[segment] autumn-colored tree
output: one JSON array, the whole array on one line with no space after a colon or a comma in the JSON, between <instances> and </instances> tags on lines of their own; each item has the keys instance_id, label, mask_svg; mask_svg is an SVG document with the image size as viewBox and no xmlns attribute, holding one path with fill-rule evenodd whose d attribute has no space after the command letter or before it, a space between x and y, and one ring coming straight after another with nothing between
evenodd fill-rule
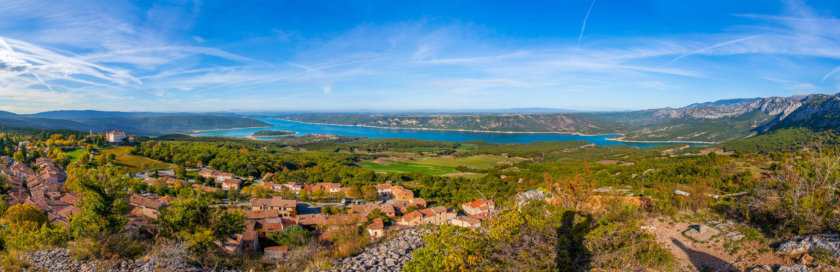
<instances>
[{"instance_id":1,"label":"autumn-colored tree","mask_svg":"<svg viewBox=\"0 0 840 272\"><path fill-rule=\"evenodd\" d=\"M578 210L583 209L587 203L589 203L592 195L593 187L591 183L588 165L584 165L584 169L582 173L576 173L573 177L560 180L556 182L553 177L546 173L544 175L545 185L552 197L553 204L559 205L562 207Z\"/></svg>"},{"instance_id":2,"label":"autumn-colored tree","mask_svg":"<svg viewBox=\"0 0 840 272\"><path fill-rule=\"evenodd\" d=\"M316 202L321 200L325 198L326 197L326 193L321 189L315 189L314 191L313 189L311 196L312 200L316 201Z\"/></svg>"},{"instance_id":3,"label":"autumn-colored tree","mask_svg":"<svg viewBox=\"0 0 840 272\"><path fill-rule=\"evenodd\" d=\"M366 185L361 187L362 194L364 198L365 199L371 201L378 199L378 193L375 187L371 185Z\"/></svg>"},{"instance_id":4,"label":"autumn-colored tree","mask_svg":"<svg viewBox=\"0 0 840 272\"><path fill-rule=\"evenodd\" d=\"M310 194L309 190L302 190L299 192L299 196L301 200L302 201L303 201L307 202L311 200L310 195Z\"/></svg>"},{"instance_id":5,"label":"autumn-colored tree","mask_svg":"<svg viewBox=\"0 0 840 272\"><path fill-rule=\"evenodd\" d=\"M10 207L7 209L2 218L6 221L13 224L16 223L32 222L38 226L49 221L46 215L36 207L34 205L27 203L22 203Z\"/></svg>"},{"instance_id":6,"label":"autumn-colored tree","mask_svg":"<svg viewBox=\"0 0 840 272\"><path fill-rule=\"evenodd\" d=\"M347 193L347 197L354 199L358 199L362 198L362 192L359 186L358 185L354 185L350 187Z\"/></svg>"}]
</instances>

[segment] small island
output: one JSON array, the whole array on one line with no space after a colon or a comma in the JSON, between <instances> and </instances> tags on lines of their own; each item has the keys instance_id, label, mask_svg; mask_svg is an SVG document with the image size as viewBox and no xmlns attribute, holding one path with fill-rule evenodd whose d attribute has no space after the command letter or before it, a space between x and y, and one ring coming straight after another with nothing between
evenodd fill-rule
<instances>
[{"instance_id":1,"label":"small island","mask_svg":"<svg viewBox=\"0 0 840 272\"><path fill-rule=\"evenodd\" d=\"M251 134L251 137L272 137L289 136L297 134L297 132L290 131L276 130L261 130L255 132Z\"/></svg>"}]
</instances>

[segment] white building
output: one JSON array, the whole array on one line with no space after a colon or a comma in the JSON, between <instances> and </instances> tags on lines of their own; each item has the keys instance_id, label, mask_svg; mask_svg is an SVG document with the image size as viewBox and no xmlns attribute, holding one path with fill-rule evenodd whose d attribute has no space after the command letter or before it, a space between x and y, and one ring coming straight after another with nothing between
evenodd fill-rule
<instances>
[{"instance_id":1,"label":"white building","mask_svg":"<svg viewBox=\"0 0 840 272\"><path fill-rule=\"evenodd\" d=\"M124 132L114 130L106 133L106 140L109 142L113 143L117 143L122 142L125 137L126 139L126 136Z\"/></svg>"}]
</instances>

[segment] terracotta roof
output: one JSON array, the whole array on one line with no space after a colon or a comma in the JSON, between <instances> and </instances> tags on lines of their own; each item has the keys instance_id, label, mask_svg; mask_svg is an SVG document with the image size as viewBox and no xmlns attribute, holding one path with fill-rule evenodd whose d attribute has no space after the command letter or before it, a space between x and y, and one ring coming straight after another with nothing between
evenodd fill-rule
<instances>
[{"instance_id":1,"label":"terracotta roof","mask_svg":"<svg viewBox=\"0 0 840 272\"><path fill-rule=\"evenodd\" d=\"M218 191L218 188L202 185L197 184L193 184L192 187L195 189L199 189L205 192L214 192Z\"/></svg>"},{"instance_id":2,"label":"terracotta roof","mask_svg":"<svg viewBox=\"0 0 840 272\"><path fill-rule=\"evenodd\" d=\"M204 168L199 171L199 175L204 176L214 176L216 171L211 169L205 168Z\"/></svg>"},{"instance_id":3,"label":"terracotta roof","mask_svg":"<svg viewBox=\"0 0 840 272\"><path fill-rule=\"evenodd\" d=\"M402 217L402 220L406 222L409 222L419 218L422 218L424 214L419 211L414 211L412 212L407 214Z\"/></svg>"},{"instance_id":4,"label":"terracotta roof","mask_svg":"<svg viewBox=\"0 0 840 272\"><path fill-rule=\"evenodd\" d=\"M374 186L376 189L380 190L391 189L391 184L378 184Z\"/></svg>"},{"instance_id":5,"label":"terracotta roof","mask_svg":"<svg viewBox=\"0 0 840 272\"><path fill-rule=\"evenodd\" d=\"M380 230L384 229L384 223L382 219L381 218L377 218L373 220L373 221L368 227L368 229L375 230Z\"/></svg>"},{"instance_id":6,"label":"terracotta roof","mask_svg":"<svg viewBox=\"0 0 840 272\"><path fill-rule=\"evenodd\" d=\"M326 225L341 225L354 224L366 221L366 219L364 216L357 214L340 214L338 215L331 215L327 216L326 221Z\"/></svg>"},{"instance_id":7,"label":"terracotta roof","mask_svg":"<svg viewBox=\"0 0 840 272\"><path fill-rule=\"evenodd\" d=\"M437 214L431 209L423 209L421 210L418 211L424 216L422 217L433 217Z\"/></svg>"},{"instance_id":8,"label":"terracotta roof","mask_svg":"<svg viewBox=\"0 0 840 272\"><path fill-rule=\"evenodd\" d=\"M268 207L291 208L293 209L296 208L297 202L296 200L285 200L280 197L273 197L271 198L265 198L251 199L250 204L253 207L261 207L265 206Z\"/></svg>"},{"instance_id":9,"label":"terracotta roof","mask_svg":"<svg viewBox=\"0 0 840 272\"><path fill-rule=\"evenodd\" d=\"M225 181L221 181L226 184L236 184L238 185L242 183L242 181L238 179L232 178L228 179L223 180Z\"/></svg>"},{"instance_id":10,"label":"terracotta roof","mask_svg":"<svg viewBox=\"0 0 840 272\"><path fill-rule=\"evenodd\" d=\"M297 219L299 224L304 225L322 225L326 224L326 215L322 214L306 214L302 215L297 215L296 219Z\"/></svg>"},{"instance_id":11,"label":"terracotta roof","mask_svg":"<svg viewBox=\"0 0 840 272\"><path fill-rule=\"evenodd\" d=\"M62 217L65 218L70 218L71 216L76 214L80 212L80 209L74 206L67 206L62 209L57 211L57 214Z\"/></svg>"},{"instance_id":12,"label":"terracotta roof","mask_svg":"<svg viewBox=\"0 0 840 272\"><path fill-rule=\"evenodd\" d=\"M140 206L151 209L155 209L156 210L163 206L163 202L151 198L136 194L134 194L130 196L130 203L135 205Z\"/></svg>"},{"instance_id":13,"label":"terracotta roof","mask_svg":"<svg viewBox=\"0 0 840 272\"><path fill-rule=\"evenodd\" d=\"M247 219L264 219L269 218L280 217L279 211L275 210L260 210L258 211L242 211L246 216Z\"/></svg>"},{"instance_id":14,"label":"terracotta roof","mask_svg":"<svg viewBox=\"0 0 840 272\"><path fill-rule=\"evenodd\" d=\"M418 205L419 206L425 207L427 205L426 201L422 198L414 198L410 200L409 199L409 203Z\"/></svg>"},{"instance_id":15,"label":"terracotta roof","mask_svg":"<svg viewBox=\"0 0 840 272\"><path fill-rule=\"evenodd\" d=\"M432 207L431 210L438 214L440 213L444 213L448 210L445 207L441 206L435 206L437 207Z\"/></svg>"},{"instance_id":16,"label":"terracotta roof","mask_svg":"<svg viewBox=\"0 0 840 272\"><path fill-rule=\"evenodd\" d=\"M486 201L483 199L479 199L477 200L472 202L464 203L464 205L467 205L471 207L472 208L487 208L487 204L493 205L493 204L492 200L488 201Z\"/></svg>"},{"instance_id":17,"label":"terracotta roof","mask_svg":"<svg viewBox=\"0 0 840 272\"><path fill-rule=\"evenodd\" d=\"M259 234L255 231L245 231L243 235L243 240L253 240L257 239L258 235Z\"/></svg>"}]
</instances>

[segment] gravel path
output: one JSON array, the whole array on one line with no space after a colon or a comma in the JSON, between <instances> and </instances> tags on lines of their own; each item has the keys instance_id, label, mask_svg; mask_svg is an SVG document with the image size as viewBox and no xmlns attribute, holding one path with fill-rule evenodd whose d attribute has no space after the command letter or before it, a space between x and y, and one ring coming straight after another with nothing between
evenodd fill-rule
<instances>
[{"instance_id":1,"label":"gravel path","mask_svg":"<svg viewBox=\"0 0 840 272\"><path fill-rule=\"evenodd\" d=\"M705 242L697 242L681 234L693 224L683 222L668 224L671 220L665 217L662 223L657 218L648 220L646 227L648 232L654 234L658 243L673 253L676 259L686 271L742 271L747 268L759 265L777 266L791 264L791 261L770 251L762 253L748 248L743 248L733 255L723 246L727 239L734 237L739 240L744 238L736 235L727 235L727 230L723 229L723 225L734 223L716 224L711 224L714 228L723 230L720 236ZM756 242L750 242L745 245L758 246Z\"/></svg>"}]
</instances>

